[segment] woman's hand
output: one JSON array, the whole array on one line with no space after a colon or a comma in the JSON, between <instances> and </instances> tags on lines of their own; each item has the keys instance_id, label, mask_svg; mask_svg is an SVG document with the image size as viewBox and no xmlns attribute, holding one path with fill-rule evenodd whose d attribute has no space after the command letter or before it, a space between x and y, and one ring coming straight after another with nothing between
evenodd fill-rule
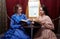
<instances>
[{"instance_id":1,"label":"woman's hand","mask_svg":"<svg viewBox=\"0 0 60 39\"><path fill-rule=\"evenodd\" d=\"M32 21L32 24L34 24L34 21Z\"/></svg>"},{"instance_id":2,"label":"woman's hand","mask_svg":"<svg viewBox=\"0 0 60 39\"><path fill-rule=\"evenodd\" d=\"M30 21L33 21L31 20L33 19L29 18Z\"/></svg>"}]
</instances>

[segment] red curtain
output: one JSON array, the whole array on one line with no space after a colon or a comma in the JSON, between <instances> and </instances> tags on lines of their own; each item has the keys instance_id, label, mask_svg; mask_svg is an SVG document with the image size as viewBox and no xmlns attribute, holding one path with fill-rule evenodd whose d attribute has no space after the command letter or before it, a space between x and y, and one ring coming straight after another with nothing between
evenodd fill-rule
<instances>
[{"instance_id":1,"label":"red curtain","mask_svg":"<svg viewBox=\"0 0 60 39\"><path fill-rule=\"evenodd\" d=\"M48 10L49 14L49 16L53 19L57 18L59 15L59 13L60 11L59 12L60 9L59 10L60 6L59 3L60 5L60 0L40 0L41 2L41 4L45 4ZM13 7L18 3L21 4L23 8L23 12L26 12L26 8L27 6L28 0L6 0L7 13L9 17L10 16L14 13ZM57 27L58 26L58 20L54 21L55 26ZM56 27L56 31L57 29Z\"/></svg>"},{"instance_id":2,"label":"red curtain","mask_svg":"<svg viewBox=\"0 0 60 39\"><path fill-rule=\"evenodd\" d=\"M14 13L14 10L13 9L16 4L18 4L22 5L23 9L23 13L24 11L25 13L28 2L28 0L6 0L6 1L7 13L9 17Z\"/></svg>"},{"instance_id":3,"label":"red curtain","mask_svg":"<svg viewBox=\"0 0 60 39\"><path fill-rule=\"evenodd\" d=\"M59 13L59 6L60 2L59 4L60 0L41 0L41 4L45 4L48 9L50 17L54 19L54 18L58 17Z\"/></svg>"}]
</instances>

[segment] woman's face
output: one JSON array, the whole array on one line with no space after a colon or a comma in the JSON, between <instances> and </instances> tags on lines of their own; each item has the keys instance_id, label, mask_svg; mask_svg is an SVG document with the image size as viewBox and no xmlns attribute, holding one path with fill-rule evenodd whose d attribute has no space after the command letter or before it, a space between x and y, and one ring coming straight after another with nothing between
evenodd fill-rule
<instances>
[{"instance_id":1,"label":"woman's face","mask_svg":"<svg viewBox=\"0 0 60 39\"><path fill-rule=\"evenodd\" d=\"M22 12L22 7L18 7L18 8L17 12L20 13Z\"/></svg>"},{"instance_id":2,"label":"woman's face","mask_svg":"<svg viewBox=\"0 0 60 39\"><path fill-rule=\"evenodd\" d=\"M40 9L40 14L43 15L44 13L43 9L41 7Z\"/></svg>"}]
</instances>

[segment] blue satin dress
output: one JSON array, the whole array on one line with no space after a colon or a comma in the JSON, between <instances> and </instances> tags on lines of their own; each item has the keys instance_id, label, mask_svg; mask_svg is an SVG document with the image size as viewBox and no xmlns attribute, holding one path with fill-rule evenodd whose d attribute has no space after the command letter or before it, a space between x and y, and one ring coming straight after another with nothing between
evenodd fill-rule
<instances>
[{"instance_id":1,"label":"blue satin dress","mask_svg":"<svg viewBox=\"0 0 60 39\"><path fill-rule=\"evenodd\" d=\"M5 39L29 39L31 38L27 35L26 34L24 31L24 29L22 25L18 23L23 19L26 20L28 19L26 18L25 14L20 14L22 15L13 14L15 15L12 15L10 24L10 28L5 34ZM30 23L28 20L27 24L29 25Z\"/></svg>"}]
</instances>

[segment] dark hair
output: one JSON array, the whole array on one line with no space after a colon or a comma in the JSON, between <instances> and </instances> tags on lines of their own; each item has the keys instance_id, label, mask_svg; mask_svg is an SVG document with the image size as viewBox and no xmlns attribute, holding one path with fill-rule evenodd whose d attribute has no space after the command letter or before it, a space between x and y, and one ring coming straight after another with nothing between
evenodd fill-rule
<instances>
[{"instance_id":1,"label":"dark hair","mask_svg":"<svg viewBox=\"0 0 60 39\"><path fill-rule=\"evenodd\" d=\"M47 8L44 4L41 6L46 15L49 15L48 12Z\"/></svg>"},{"instance_id":2,"label":"dark hair","mask_svg":"<svg viewBox=\"0 0 60 39\"><path fill-rule=\"evenodd\" d=\"M18 4L14 6L14 13L17 13L18 8L21 7L22 9L22 6Z\"/></svg>"}]
</instances>

